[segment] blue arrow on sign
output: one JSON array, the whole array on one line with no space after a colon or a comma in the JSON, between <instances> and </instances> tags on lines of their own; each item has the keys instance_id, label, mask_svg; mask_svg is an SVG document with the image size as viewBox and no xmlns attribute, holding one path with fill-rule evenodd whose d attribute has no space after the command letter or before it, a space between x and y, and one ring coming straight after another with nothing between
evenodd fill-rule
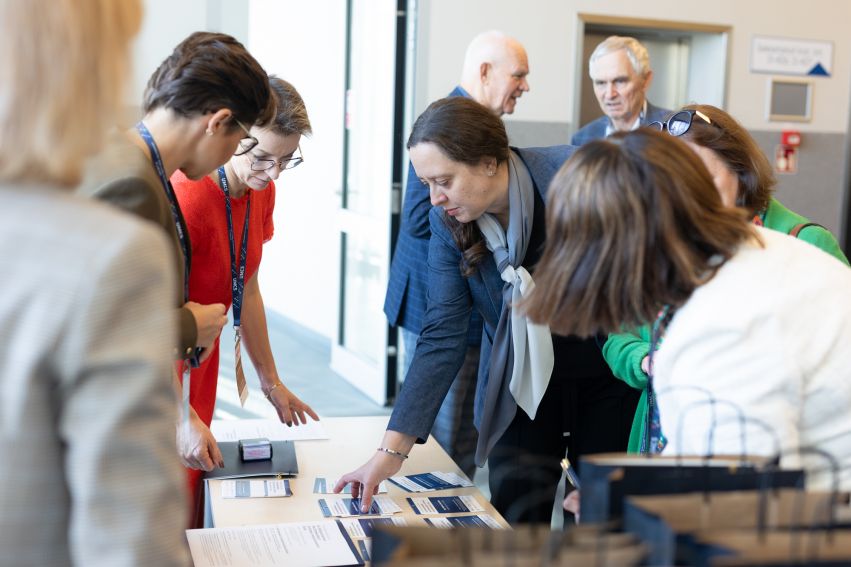
<instances>
[{"instance_id":1,"label":"blue arrow on sign","mask_svg":"<svg viewBox=\"0 0 851 567\"><path fill-rule=\"evenodd\" d=\"M829 77L830 75L820 63L817 63L807 74L811 76L822 76Z\"/></svg>"}]
</instances>

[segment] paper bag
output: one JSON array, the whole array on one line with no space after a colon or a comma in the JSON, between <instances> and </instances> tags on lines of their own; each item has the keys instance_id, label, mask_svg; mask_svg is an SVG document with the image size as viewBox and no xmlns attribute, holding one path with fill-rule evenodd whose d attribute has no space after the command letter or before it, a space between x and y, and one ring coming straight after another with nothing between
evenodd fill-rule
<instances>
[{"instance_id":1,"label":"paper bag","mask_svg":"<svg viewBox=\"0 0 851 567\"><path fill-rule=\"evenodd\" d=\"M737 529L753 531L783 528L803 528L829 526L833 508L830 504L833 495L829 493L804 492L792 489L779 490L697 493L657 496L628 497L625 502L623 521L624 530L635 535L650 547L649 565L668 565L676 563L693 563L693 534L703 531Z\"/></svg>"},{"instance_id":2,"label":"paper bag","mask_svg":"<svg viewBox=\"0 0 851 567\"><path fill-rule=\"evenodd\" d=\"M584 565L617 566L639 565L646 553L646 549L628 534L609 534L596 529L576 529L569 532L551 532L547 526L530 526L526 525L514 530L497 531L474 528L448 530L414 527L380 526L373 532L372 557L374 565L400 565L419 567L458 565L481 567L498 567L502 565L511 565L516 567Z\"/></svg>"},{"instance_id":3,"label":"paper bag","mask_svg":"<svg viewBox=\"0 0 851 567\"><path fill-rule=\"evenodd\" d=\"M580 472L582 490L581 514L582 522L599 523L621 519L624 497L634 495L654 495L709 491L755 490L767 483L771 487L791 488L804 486L804 472L800 470L774 470L771 461L765 457L717 456L709 459L698 457L685 458L614 453L584 456L581 461Z\"/></svg>"}]
</instances>

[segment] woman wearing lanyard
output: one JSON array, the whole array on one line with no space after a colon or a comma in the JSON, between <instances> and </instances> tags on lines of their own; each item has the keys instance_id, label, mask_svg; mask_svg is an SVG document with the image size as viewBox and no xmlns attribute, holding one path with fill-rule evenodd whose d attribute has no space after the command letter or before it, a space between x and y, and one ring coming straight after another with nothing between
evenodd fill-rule
<instances>
[{"instance_id":1,"label":"woman wearing lanyard","mask_svg":"<svg viewBox=\"0 0 851 567\"><path fill-rule=\"evenodd\" d=\"M248 127L259 119L267 119L272 110L267 74L241 44L229 35L197 31L182 41L150 77L143 99L144 116L135 128L113 137L106 152L97 158L80 190L160 225L173 242L179 283L175 295L179 313L180 329L177 358L195 364L206 356L227 319L224 304L205 304L189 301L188 286L192 263L190 238L169 178L177 170L194 179L201 178L228 160L235 153L244 153L257 143L249 134ZM189 393L184 387L182 425L177 430L177 448L182 460L190 468L212 469L215 464L221 464L221 456L211 451L215 444L206 427L189 404ZM193 507L200 502L193 496ZM176 388L182 389L176 377Z\"/></svg>"},{"instance_id":2,"label":"woman wearing lanyard","mask_svg":"<svg viewBox=\"0 0 851 567\"><path fill-rule=\"evenodd\" d=\"M790 234L823 250L847 265L848 261L835 238L827 229L812 223L806 218L788 209L773 196L776 183L770 163L748 131L725 111L709 105L691 105L671 115L665 123L655 122L648 126L679 137L699 156L710 173L724 205L744 208L755 224L786 234ZM611 334L603 347L603 354L616 376L631 386L643 391L630 438L629 451L636 452L647 450L642 441L646 423L648 402L646 390L651 334L651 326L645 326L633 332Z\"/></svg>"},{"instance_id":3,"label":"woman wearing lanyard","mask_svg":"<svg viewBox=\"0 0 851 567\"><path fill-rule=\"evenodd\" d=\"M252 126L249 134L259 142L251 148L242 147L223 167L198 180L189 179L183 172L174 173L172 181L193 244L192 253L193 264L189 282L189 299L201 303L232 304L236 337L236 377L240 397L243 402L247 393L241 360L241 345L245 347L258 373L264 394L276 410L280 420L288 425L306 424L306 415L318 420L316 413L289 390L280 380L270 348L263 301L258 282L258 270L262 255L262 247L273 235L273 213L276 194L274 181L282 171L299 165L302 161L299 145L301 137L312 131L302 98L292 85L278 78L268 79L276 109L272 120L262 126ZM195 425L205 430L203 436L210 439L210 454L217 455L218 450L208 429L214 412L219 371L219 340L216 339L209 357L191 372L191 405L201 420ZM191 471L191 477L200 478L200 471Z\"/></svg>"},{"instance_id":4,"label":"woman wearing lanyard","mask_svg":"<svg viewBox=\"0 0 851 567\"><path fill-rule=\"evenodd\" d=\"M707 170L689 146L667 134L644 129L584 145L554 178L547 224L549 238L536 273L537 286L522 307L530 317L560 332L584 335L654 322L651 342L665 341L657 352L651 351L649 391L658 395L658 412L647 421L658 422L668 441L663 454L774 454L780 444L785 458L781 464L809 468L808 486L828 487L825 462L801 460L802 447L824 450L839 460L842 490L851 489L851 351L851 269L808 243L753 224L746 210L725 207ZM741 430L740 417L762 423ZM658 429L651 425L648 437L658 437ZM714 446L708 446L709 431L714 434Z\"/></svg>"},{"instance_id":5,"label":"woman wearing lanyard","mask_svg":"<svg viewBox=\"0 0 851 567\"><path fill-rule=\"evenodd\" d=\"M366 509L379 482L396 473L415 443L425 441L445 394L464 359L470 313L475 307L485 319L475 406L475 422L480 434L476 460L480 466L488 459L493 505L511 521L550 521L552 501L560 474L559 463L568 447L572 461L580 454L624 450L637 395L610 374L595 340L552 336L546 327L532 325L511 307L534 285L529 270L535 265L545 238L544 223L546 190L553 175L574 148L566 147L510 149L502 121L484 106L460 96L436 101L417 119L408 142L412 163L418 177L429 186L432 200L428 306L422 331L407 378L399 396L383 440L369 462L357 470L342 477L335 491L352 482L354 494L363 494Z\"/></svg>"}]
</instances>

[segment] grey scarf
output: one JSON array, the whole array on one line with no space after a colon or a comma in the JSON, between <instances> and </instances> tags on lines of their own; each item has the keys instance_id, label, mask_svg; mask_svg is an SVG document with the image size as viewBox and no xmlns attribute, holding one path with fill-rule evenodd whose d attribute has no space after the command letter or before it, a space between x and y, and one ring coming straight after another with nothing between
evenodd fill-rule
<instances>
[{"instance_id":1,"label":"grey scarf","mask_svg":"<svg viewBox=\"0 0 851 567\"><path fill-rule=\"evenodd\" d=\"M497 219L493 215L486 213L476 220L504 282L502 309L493 342L489 365L488 381L485 390L476 457L476 464L483 464L493 447L514 419L518 405L532 420L549 383L554 361L552 338L548 327L531 323L526 317L515 312L511 306L535 288L533 279L522 265L530 241L534 212L535 188L528 170L516 154L511 152L508 160L509 182L509 222L507 232L503 230Z\"/></svg>"}]
</instances>

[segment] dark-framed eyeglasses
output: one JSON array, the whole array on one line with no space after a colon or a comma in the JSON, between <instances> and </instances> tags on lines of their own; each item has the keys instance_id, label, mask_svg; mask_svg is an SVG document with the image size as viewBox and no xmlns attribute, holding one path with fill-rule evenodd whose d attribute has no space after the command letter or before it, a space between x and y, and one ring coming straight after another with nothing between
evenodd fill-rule
<instances>
[{"instance_id":1,"label":"dark-framed eyeglasses","mask_svg":"<svg viewBox=\"0 0 851 567\"><path fill-rule=\"evenodd\" d=\"M234 119L234 120L242 129L246 135L246 137L240 140L237 150L232 154L235 156L241 156L246 154L256 147L259 143L258 139L251 135L249 129L238 120Z\"/></svg>"},{"instance_id":2,"label":"dark-framed eyeglasses","mask_svg":"<svg viewBox=\"0 0 851 567\"><path fill-rule=\"evenodd\" d=\"M657 121L649 123L647 127L661 131L665 131L674 136L681 136L689 130L693 122L695 115L709 125L713 124L709 117L698 110L693 110L689 109L679 111L673 114L665 122Z\"/></svg>"},{"instance_id":3,"label":"dark-framed eyeglasses","mask_svg":"<svg viewBox=\"0 0 851 567\"><path fill-rule=\"evenodd\" d=\"M257 157L252 153L249 156L251 160L250 167L252 171L267 171L277 166L280 171L292 169L301 164L304 160L300 145L297 148L298 154L280 160L266 159L261 159Z\"/></svg>"}]
</instances>

